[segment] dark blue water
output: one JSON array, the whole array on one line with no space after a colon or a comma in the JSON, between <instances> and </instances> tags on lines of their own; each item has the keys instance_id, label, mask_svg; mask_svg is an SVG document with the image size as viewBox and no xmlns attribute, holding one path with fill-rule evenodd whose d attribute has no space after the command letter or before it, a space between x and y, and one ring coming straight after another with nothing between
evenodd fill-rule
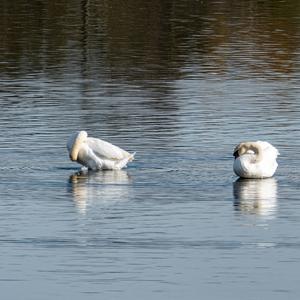
<instances>
[{"instance_id":1,"label":"dark blue water","mask_svg":"<svg viewBox=\"0 0 300 300\"><path fill-rule=\"evenodd\" d=\"M0 189L0 284L2 297L8 299L299 299L300 236L299 161L300 132L299 71L299 19L300 7L297 1L180 1L148 2L128 1L6 2L0 4L1 27L0 64L0 152L1 156ZM80 166L69 161L66 142L70 134L77 130L87 130L91 136L102 138L136 154L136 159L122 171L80 172ZM280 150L279 166L274 178L263 180L239 180L232 172L232 150L239 141L259 139L268 141Z\"/></svg>"}]
</instances>

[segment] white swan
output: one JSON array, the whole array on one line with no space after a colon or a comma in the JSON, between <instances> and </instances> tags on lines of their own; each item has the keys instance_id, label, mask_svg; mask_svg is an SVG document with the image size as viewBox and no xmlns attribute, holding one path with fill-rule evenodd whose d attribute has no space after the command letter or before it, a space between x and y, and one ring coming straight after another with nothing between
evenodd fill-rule
<instances>
[{"instance_id":1,"label":"white swan","mask_svg":"<svg viewBox=\"0 0 300 300\"><path fill-rule=\"evenodd\" d=\"M276 159L279 154L278 150L268 142L260 141L254 142L243 142L237 145L234 150L233 154L235 158L234 162L233 167L235 174L243 178L265 178L272 177L276 170L278 165Z\"/></svg>"},{"instance_id":2,"label":"white swan","mask_svg":"<svg viewBox=\"0 0 300 300\"><path fill-rule=\"evenodd\" d=\"M119 170L126 166L128 162L133 161L135 153L131 154L124 150L118 147L100 139L88 137L87 131L79 131L71 135L67 143L67 147L69 152L70 159L77 162L91 170Z\"/></svg>"}]
</instances>

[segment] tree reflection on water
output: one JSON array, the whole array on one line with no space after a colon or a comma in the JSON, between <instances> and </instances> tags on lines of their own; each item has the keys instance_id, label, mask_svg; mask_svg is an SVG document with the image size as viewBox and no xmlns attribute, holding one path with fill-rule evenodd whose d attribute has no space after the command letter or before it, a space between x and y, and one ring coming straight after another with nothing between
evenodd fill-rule
<instances>
[{"instance_id":1,"label":"tree reflection on water","mask_svg":"<svg viewBox=\"0 0 300 300\"><path fill-rule=\"evenodd\" d=\"M133 0L127 1L84 1L37 1L31 2L17 1L1 3L0 22L2 29L0 33L1 43L0 53L2 74L28 73L33 70L44 73L48 76L57 76L61 73L71 73L75 70L81 71L83 77L110 81L116 79L127 84L154 86L162 79L172 81L180 78L196 68L198 76L209 73L213 74L243 76L236 70L240 68L248 74L263 74L267 76L270 71L266 71L266 66L277 74L287 74L294 71L293 58L296 55L299 43L299 20L300 4L297 0L285 2L271 1L266 2L260 1L150 1Z\"/></svg>"}]
</instances>

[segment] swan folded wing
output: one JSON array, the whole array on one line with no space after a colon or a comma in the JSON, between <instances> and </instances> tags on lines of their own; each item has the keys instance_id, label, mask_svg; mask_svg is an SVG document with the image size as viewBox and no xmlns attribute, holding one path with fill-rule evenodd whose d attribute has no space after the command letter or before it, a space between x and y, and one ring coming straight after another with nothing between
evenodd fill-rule
<instances>
[{"instance_id":1,"label":"swan folded wing","mask_svg":"<svg viewBox=\"0 0 300 300\"><path fill-rule=\"evenodd\" d=\"M121 160L131 155L130 154L130 153L108 142L95 138L88 138L87 142L88 146L95 154L97 156L104 159L117 160Z\"/></svg>"},{"instance_id":2,"label":"swan folded wing","mask_svg":"<svg viewBox=\"0 0 300 300\"><path fill-rule=\"evenodd\" d=\"M270 158L275 158L275 160L278 155L279 155L279 151L273 146L269 143L264 141L257 141L262 148L263 149L263 153L267 156L272 157Z\"/></svg>"}]
</instances>

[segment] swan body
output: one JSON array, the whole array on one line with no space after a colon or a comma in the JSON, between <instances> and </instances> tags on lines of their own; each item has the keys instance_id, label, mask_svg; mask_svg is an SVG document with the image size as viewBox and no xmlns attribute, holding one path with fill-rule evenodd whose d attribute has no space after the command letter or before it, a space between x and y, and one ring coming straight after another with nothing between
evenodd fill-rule
<instances>
[{"instance_id":1,"label":"swan body","mask_svg":"<svg viewBox=\"0 0 300 300\"><path fill-rule=\"evenodd\" d=\"M279 154L278 150L273 146L269 143L264 141L258 141L254 142L243 142L237 145L234 150L233 154L235 158L234 162L233 167L235 174L243 178L265 178L272 177L276 170L278 165L276 159Z\"/></svg>"},{"instance_id":2,"label":"swan body","mask_svg":"<svg viewBox=\"0 0 300 300\"><path fill-rule=\"evenodd\" d=\"M133 161L135 153L131 154L124 150L108 142L104 141L100 139L89 137L86 131L79 131L71 135L67 143L67 148L69 152L70 160L75 161L91 170L119 170L126 166L128 162Z\"/></svg>"}]
</instances>

